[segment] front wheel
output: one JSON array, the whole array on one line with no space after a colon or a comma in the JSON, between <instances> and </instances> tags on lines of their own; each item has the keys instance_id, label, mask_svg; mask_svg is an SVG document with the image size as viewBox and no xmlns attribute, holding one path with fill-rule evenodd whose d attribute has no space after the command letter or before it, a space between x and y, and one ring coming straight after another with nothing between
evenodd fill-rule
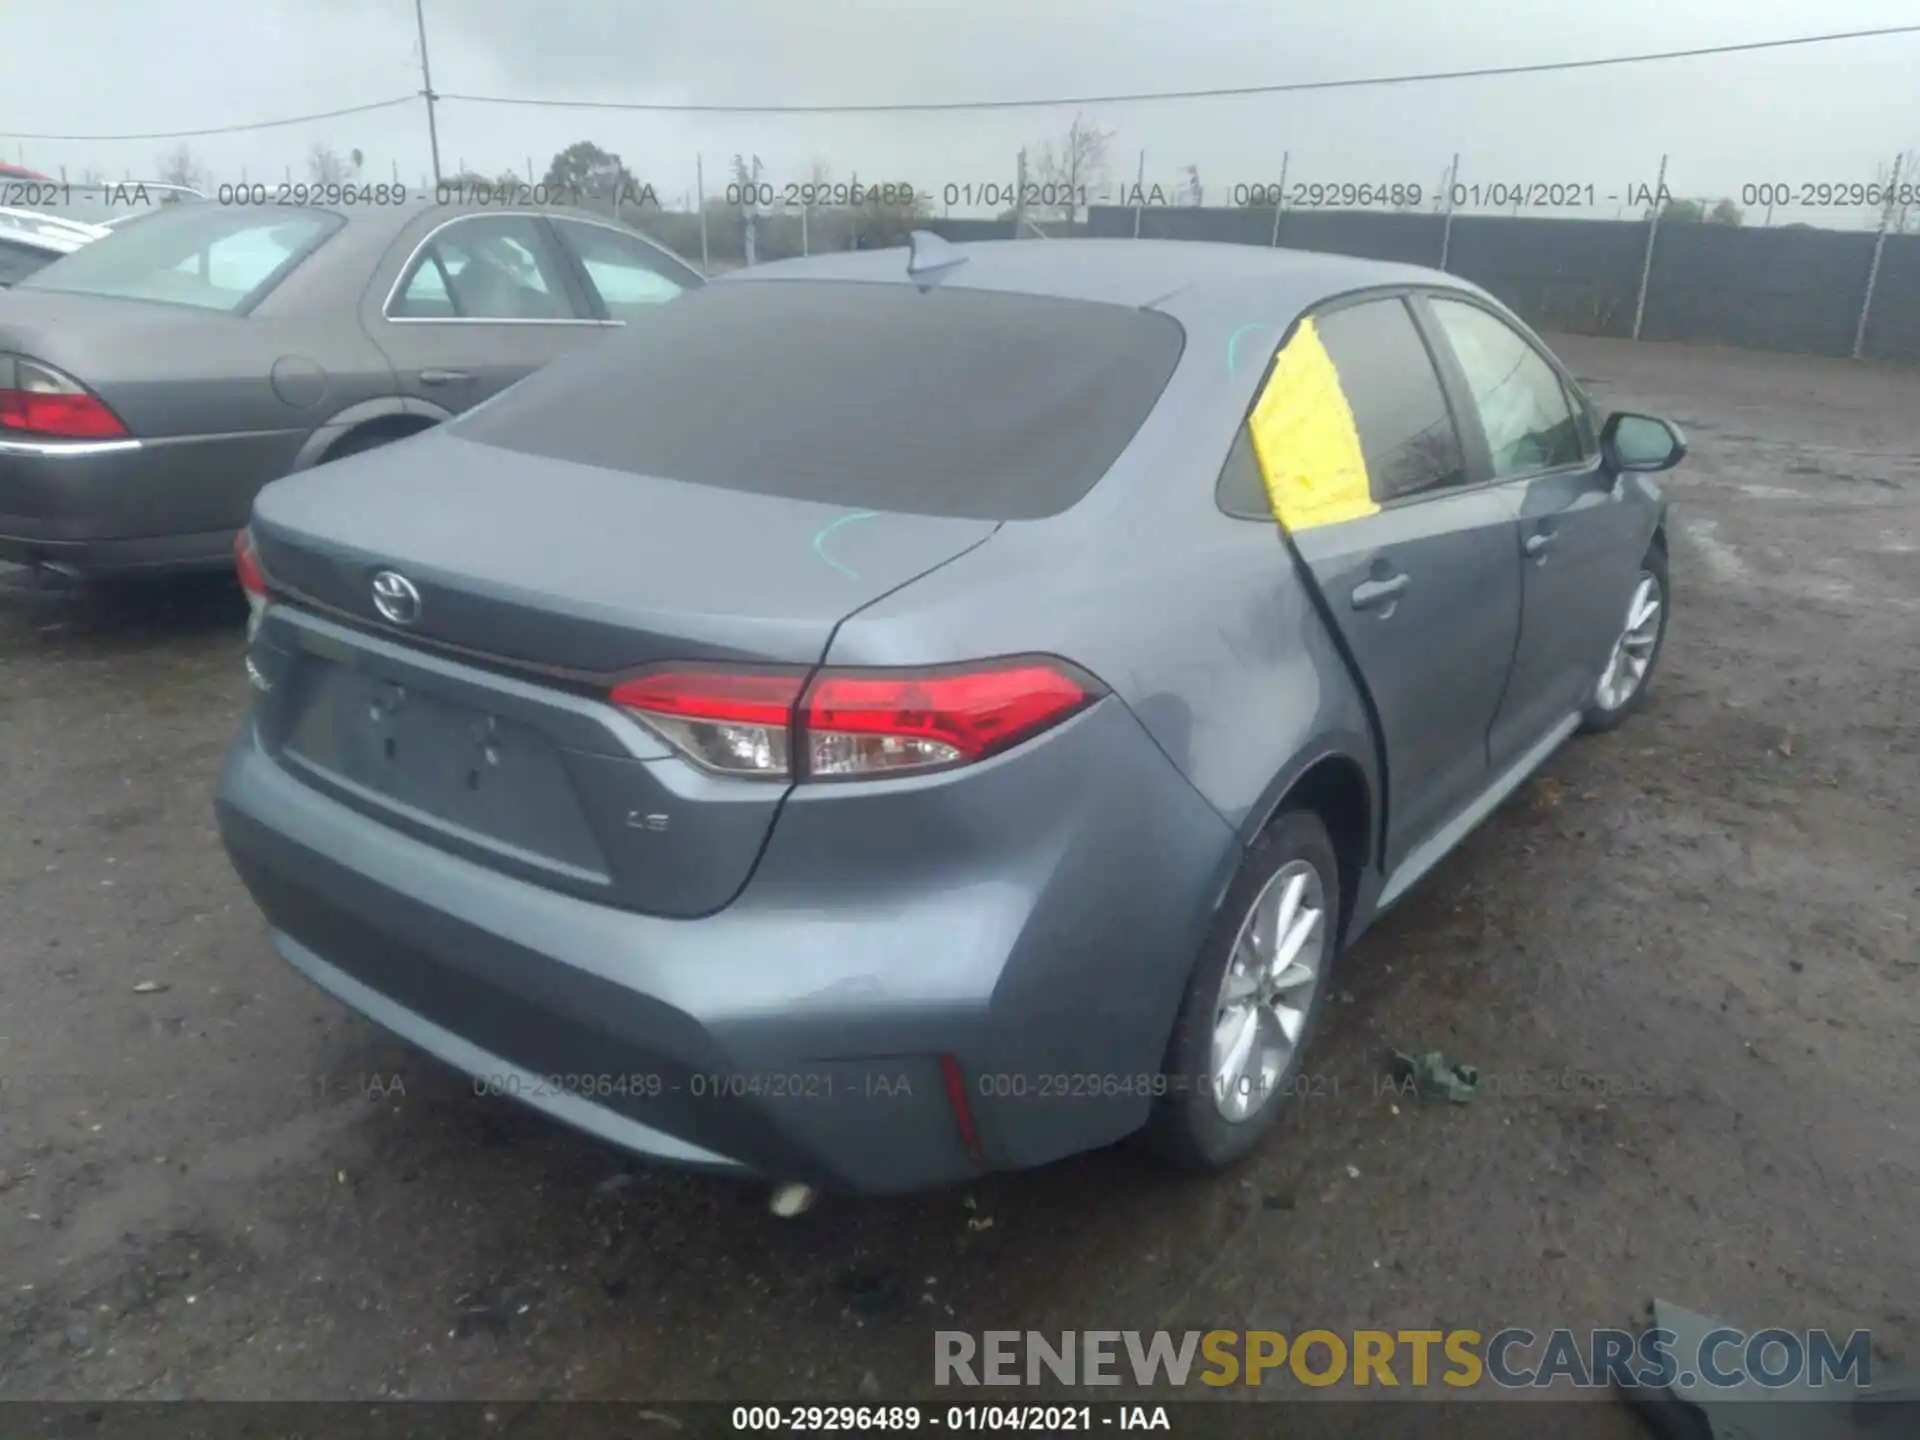
<instances>
[{"instance_id":1,"label":"front wheel","mask_svg":"<svg viewBox=\"0 0 1920 1440\"><path fill-rule=\"evenodd\" d=\"M1222 1169L1249 1154L1273 1125L1285 1095L1291 1093L1322 1003L1337 938L1340 888L1336 857L1323 822L1309 810L1285 810L1249 850L1194 967L1168 1050L1169 1092L1158 1101L1142 1138L1182 1169Z\"/></svg>"},{"instance_id":2,"label":"front wheel","mask_svg":"<svg viewBox=\"0 0 1920 1440\"><path fill-rule=\"evenodd\" d=\"M1670 611L1667 556L1663 548L1655 543L1644 558L1616 640L1583 714L1581 728L1588 733L1599 733L1615 729L1638 708L1649 687L1665 639Z\"/></svg>"}]
</instances>

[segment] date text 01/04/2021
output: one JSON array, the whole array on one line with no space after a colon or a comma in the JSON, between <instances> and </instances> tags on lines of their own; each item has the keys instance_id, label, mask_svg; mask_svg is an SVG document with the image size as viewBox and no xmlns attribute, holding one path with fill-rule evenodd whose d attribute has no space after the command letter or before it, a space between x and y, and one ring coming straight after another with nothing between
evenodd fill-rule
<instances>
[{"instance_id":1,"label":"date text 01/04/2021","mask_svg":"<svg viewBox=\"0 0 1920 1440\"><path fill-rule=\"evenodd\" d=\"M1601 205L1661 205L1674 198L1666 186L1632 185L1604 189L1588 181L1544 181L1476 183L1456 182L1432 191L1418 182L1354 181L1298 181L1236 184L1229 193L1234 208L1421 210L1430 201L1451 208L1589 208ZM1183 203L1178 192L1169 194L1157 186L1144 190L1129 186L1118 203L1127 207Z\"/></svg>"},{"instance_id":2,"label":"date text 01/04/2021","mask_svg":"<svg viewBox=\"0 0 1920 1440\"><path fill-rule=\"evenodd\" d=\"M566 1095L592 1100L647 1099L674 1094L698 1100L754 1099L796 1101L888 1100L913 1097L911 1077L901 1071L873 1069L856 1078L817 1071L775 1072L692 1072L671 1078L656 1072L555 1074L489 1073L473 1074L470 1081L474 1094L532 1099Z\"/></svg>"},{"instance_id":3,"label":"date text 01/04/2021","mask_svg":"<svg viewBox=\"0 0 1920 1440\"><path fill-rule=\"evenodd\" d=\"M1051 1405L973 1402L943 1406L906 1404L748 1405L732 1407L731 1428L737 1432L810 1432L951 1430L956 1431L1007 1431L1046 1434L1091 1432L1104 1429L1172 1431L1166 1406L1149 1404Z\"/></svg>"},{"instance_id":4,"label":"date text 01/04/2021","mask_svg":"<svg viewBox=\"0 0 1920 1440\"><path fill-rule=\"evenodd\" d=\"M430 201L435 204L489 207L662 208L651 184L624 182L607 190L564 184L456 180L437 183L431 190L414 190L401 183L377 182L304 183L293 182L221 184L212 196L218 204L240 206L334 206L358 208L378 208ZM118 203L133 207L144 202L128 198Z\"/></svg>"},{"instance_id":5,"label":"date text 01/04/2021","mask_svg":"<svg viewBox=\"0 0 1920 1440\"><path fill-rule=\"evenodd\" d=\"M700 1100L758 1099L782 1101L883 1100L914 1097L912 1077L903 1071L876 1068L852 1077L843 1071L693 1072L670 1077L657 1072L545 1073L500 1072L472 1074L468 1079L474 1094L532 1099L566 1095L592 1100L651 1099L670 1094ZM973 1074L967 1087L982 1098L1037 1102L1086 1101L1127 1097L1159 1098L1208 1092L1224 1099L1225 1090L1216 1076L1153 1072L1137 1074L982 1072ZM397 1072L343 1077L321 1074L299 1076L299 1091L319 1099L344 1098L353 1092L373 1102L406 1095L405 1076ZM1339 1076L1299 1073L1274 1083L1295 1099L1338 1098L1343 1090ZM1268 1083L1244 1076L1237 1084L1243 1092Z\"/></svg>"}]
</instances>

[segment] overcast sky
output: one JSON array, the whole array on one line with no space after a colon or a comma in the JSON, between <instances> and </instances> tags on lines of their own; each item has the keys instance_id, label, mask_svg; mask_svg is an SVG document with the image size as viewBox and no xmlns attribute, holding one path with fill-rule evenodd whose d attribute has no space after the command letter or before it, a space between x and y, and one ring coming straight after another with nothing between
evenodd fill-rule
<instances>
[{"instance_id":1,"label":"overcast sky","mask_svg":"<svg viewBox=\"0 0 1920 1440\"><path fill-rule=\"evenodd\" d=\"M425 0L428 41L437 91L582 100L699 103L846 103L989 99L1243 85L1571 59L1920 22L1913 0L1610 0L1578 6L1563 0L1346 0L1336 7L1238 0L978 0L962 5L840 0L709 0L644 6L610 0ZM1920 34L1770 52L1579 72L1301 95L1087 106L1087 118L1106 132L1112 178L1130 182L1144 148L1148 182L1172 186L1182 166L1198 165L1210 203L1226 202L1234 184L1277 178L1286 151L1292 180L1437 183L1453 151L1463 152L1463 181L1593 183L1600 197L1653 181L1663 150L1676 195L1733 197L1746 182L1865 181L1899 149L1920 146ZM140 134L251 122L389 99L421 88L413 0L67 0L7 7L0 154L50 173L152 174L175 141L52 141L15 138L23 133ZM615 151L668 202L693 189L698 154L712 195L733 152L758 153L772 181L801 180L817 161L836 179L905 179L938 196L946 185L1010 180L1018 147L1065 132L1072 108L901 116L713 116L534 109L443 100L438 110L443 169L544 169L555 151L583 137ZM418 184L430 166L423 102L300 126L189 140L213 181L304 175L315 143L365 152L368 175ZM1828 223L1862 224L1856 211L1833 213Z\"/></svg>"}]
</instances>

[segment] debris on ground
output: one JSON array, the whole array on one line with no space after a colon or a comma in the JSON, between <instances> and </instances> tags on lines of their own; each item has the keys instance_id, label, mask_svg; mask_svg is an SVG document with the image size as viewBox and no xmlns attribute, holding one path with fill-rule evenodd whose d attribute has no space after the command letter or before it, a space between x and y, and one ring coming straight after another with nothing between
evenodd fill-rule
<instances>
[{"instance_id":1,"label":"debris on ground","mask_svg":"<svg viewBox=\"0 0 1920 1440\"><path fill-rule=\"evenodd\" d=\"M1409 1087L1423 1100L1445 1100L1459 1105L1471 1102L1477 1093L1480 1076L1476 1067L1459 1062L1448 1062L1441 1051L1429 1051L1417 1056L1396 1050L1392 1054L1391 1072L1395 1081L1404 1088Z\"/></svg>"},{"instance_id":2,"label":"debris on ground","mask_svg":"<svg viewBox=\"0 0 1920 1440\"><path fill-rule=\"evenodd\" d=\"M164 983L148 980L136 983L131 987L134 993L143 994L162 993L168 988Z\"/></svg>"}]
</instances>

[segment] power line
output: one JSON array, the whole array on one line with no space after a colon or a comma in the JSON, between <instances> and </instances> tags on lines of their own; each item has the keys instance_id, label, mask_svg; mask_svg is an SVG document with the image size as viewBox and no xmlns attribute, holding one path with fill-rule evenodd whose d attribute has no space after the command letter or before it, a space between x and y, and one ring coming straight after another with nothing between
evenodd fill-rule
<instances>
[{"instance_id":1,"label":"power line","mask_svg":"<svg viewBox=\"0 0 1920 1440\"><path fill-rule=\"evenodd\" d=\"M1104 105L1157 101L1221 98L1425 83L1440 81L1557 72L1704 57L1920 33L1920 24L1590 59L1346 79L1217 88L1031 99L853 104L768 104L746 105L592 101L439 93L437 100L536 107L676 113L774 114L833 114L974 111Z\"/></svg>"},{"instance_id":2,"label":"power line","mask_svg":"<svg viewBox=\"0 0 1920 1440\"><path fill-rule=\"evenodd\" d=\"M290 126L374 111L417 102L419 95L409 95L391 99L300 116L201 129L154 133L70 135L6 132L7 139L46 141L144 141L204 137Z\"/></svg>"},{"instance_id":3,"label":"power line","mask_svg":"<svg viewBox=\"0 0 1920 1440\"><path fill-rule=\"evenodd\" d=\"M690 104L552 99L529 97L435 93L434 100L544 108L669 113L770 114L828 114L942 112L1047 108L1237 97L1429 83L1454 80L1560 72L1707 57L1920 33L1918 24L1657 52L1495 67L1233 87L1002 100L844 104ZM9 139L70 142L141 141L195 138L285 127L412 104L421 97L414 93L376 102L299 116L198 129L153 133L76 135L3 131Z\"/></svg>"}]
</instances>

